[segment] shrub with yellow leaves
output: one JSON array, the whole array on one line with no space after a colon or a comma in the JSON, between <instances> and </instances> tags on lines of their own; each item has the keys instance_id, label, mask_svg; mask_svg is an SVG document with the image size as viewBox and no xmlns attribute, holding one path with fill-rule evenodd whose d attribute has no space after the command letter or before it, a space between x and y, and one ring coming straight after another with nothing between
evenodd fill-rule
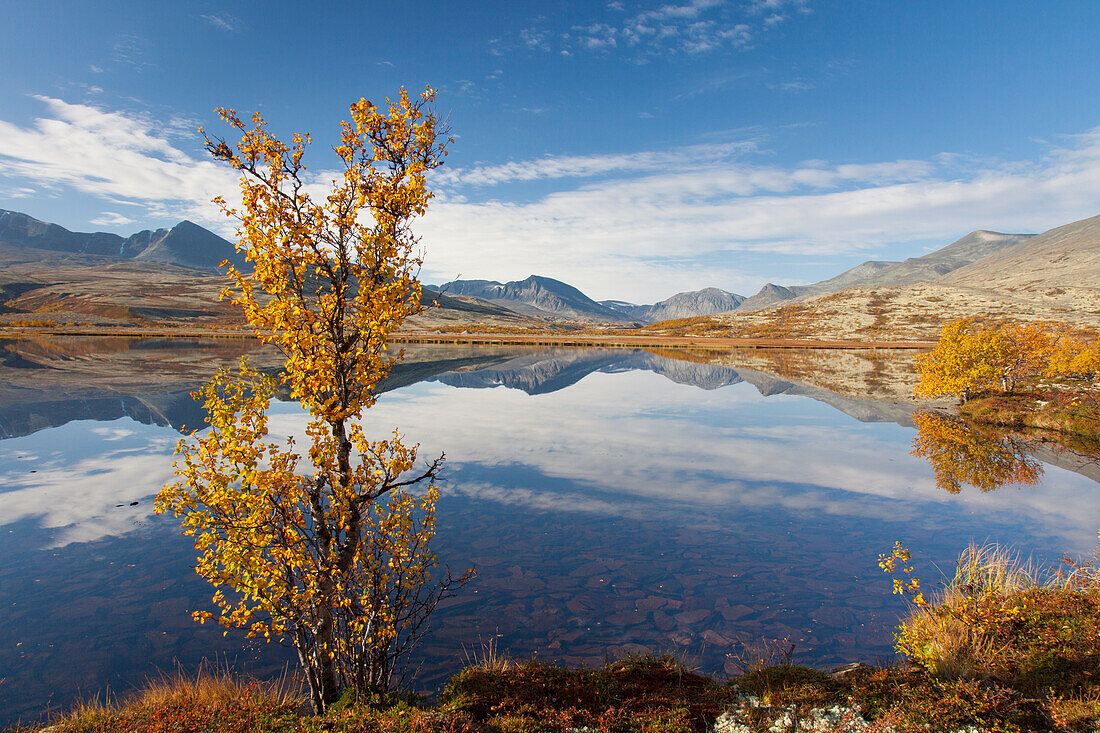
<instances>
[{"instance_id":1,"label":"shrub with yellow leaves","mask_svg":"<svg viewBox=\"0 0 1100 733\"><path fill-rule=\"evenodd\" d=\"M194 616L294 647L302 664L316 713L324 712L350 687L361 700L389 690L399 661L426 629L426 621L438 602L471 577L437 573L438 559L428 546L435 532L436 479L443 456L414 471L417 447L403 445L397 432L385 440L369 440L357 422L363 410L375 404L378 386L395 361L387 352L387 336L409 315L420 311L419 257L409 223L424 212L431 195L425 184L425 172L443 163L445 135L428 107L434 96L430 88L414 100L404 91L383 110L364 99L350 106L351 122L341 122L340 175L324 197L314 201L302 159L310 137L296 134L288 146L270 134L257 114L250 129L228 108L218 112L242 136L235 148L219 138L205 137L212 156L241 172L241 208L216 199L226 214L238 221L239 248L253 267L249 272L229 267L230 285L222 295L241 307L260 340L280 348L286 364L279 376L260 375L243 362L235 372L222 372L200 391L211 429L179 444L175 480L161 491L156 508L181 515L185 532L195 537L198 573L216 586L216 613L198 612ZM268 440L266 408L281 387L308 412L308 452L301 456L292 440L282 444Z\"/></svg>"}]
</instances>

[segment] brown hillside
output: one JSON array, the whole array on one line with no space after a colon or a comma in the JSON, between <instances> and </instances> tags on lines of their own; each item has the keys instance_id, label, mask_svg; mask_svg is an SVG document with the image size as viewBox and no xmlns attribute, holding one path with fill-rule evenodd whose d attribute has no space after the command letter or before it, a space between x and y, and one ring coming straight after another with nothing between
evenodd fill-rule
<instances>
[{"instance_id":1,"label":"brown hillside","mask_svg":"<svg viewBox=\"0 0 1100 733\"><path fill-rule=\"evenodd\" d=\"M1080 298L1090 295L1080 290L1100 291L1100 215L1052 229L1005 250L993 254L949 273L938 281L945 284L968 286L1052 302L1060 302L1070 307L1077 306Z\"/></svg>"}]
</instances>

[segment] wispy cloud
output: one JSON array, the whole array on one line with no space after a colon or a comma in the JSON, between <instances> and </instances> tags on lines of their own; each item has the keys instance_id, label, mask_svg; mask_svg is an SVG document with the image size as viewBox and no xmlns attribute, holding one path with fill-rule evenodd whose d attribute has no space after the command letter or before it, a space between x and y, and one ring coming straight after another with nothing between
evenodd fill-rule
<instances>
[{"instance_id":1,"label":"wispy cloud","mask_svg":"<svg viewBox=\"0 0 1100 733\"><path fill-rule=\"evenodd\" d=\"M813 90L816 85L812 82L802 79L794 79L794 80L783 82L773 87L785 92L798 93Z\"/></svg>"},{"instance_id":2,"label":"wispy cloud","mask_svg":"<svg viewBox=\"0 0 1100 733\"><path fill-rule=\"evenodd\" d=\"M750 47L769 29L787 20L796 12L809 12L808 0L760 0L746 4L729 0L688 0L647 7L628 6L621 2L608 3L605 12L594 11L590 18L564 29L552 28L545 19L521 30L510 44L504 39L497 39L493 46L494 53L502 53L507 46L571 56L581 53L615 53L636 61L669 54L693 55Z\"/></svg>"},{"instance_id":3,"label":"wispy cloud","mask_svg":"<svg viewBox=\"0 0 1100 733\"><path fill-rule=\"evenodd\" d=\"M695 166L729 160L745 153L757 150L759 144L755 139L740 142L690 146L667 151L606 155L574 156L548 156L533 160L464 168L442 168L433 177L433 182L446 187L471 186L492 186L515 182L568 178L586 178L618 174L663 171L678 166Z\"/></svg>"},{"instance_id":4,"label":"wispy cloud","mask_svg":"<svg viewBox=\"0 0 1100 733\"><path fill-rule=\"evenodd\" d=\"M112 45L112 60L118 63L128 65L140 71L152 65L146 59L146 55L149 44L146 39L137 35L127 34L116 37Z\"/></svg>"},{"instance_id":5,"label":"wispy cloud","mask_svg":"<svg viewBox=\"0 0 1100 733\"><path fill-rule=\"evenodd\" d=\"M741 140L617 154L558 156L439 170L431 182L440 195L418 227L427 248L426 276L448 279L458 273L504 281L536 273L567 280L594 297L616 297L648 302L707 284L739 292L754 291L766 279L784 279L781 262L771 258L775 272L746 273L745 258L761 252L820 258L934 240L946 243L970 230L1037 231L1098 213L1100 194L1100 127L1040 148L1033 159L999 161L946 152L923 160L894 160L847 163L810 161L788 166L758 163L765 140L752 130ZM102 210L116 212L119 201L144 206L152 217L187 217L226 231L227 222L208 202L213 196L237 191L237 175L198 153L196 141L184 138L189 122L165 123L141 116L40 97L46 113L27 127L0 120L0 181L7 190L77 190L109 202Z\"/></svg>"},{"instance_id":6,"label":"wispy cloud","mask_svg":"<svg viewBox=\"0 0 1100 733\"><path fill-rule=\"evenodd\" d=\"M132 224L135 220L124 215L114 212L102 212L98 217L89 220L89 223L99 226L117 227Z\"/></svg>"},{"instance_id":7,"label":"wispy cloud","mask_svg":"<svg viewBox=\"0 0 1100 733\"><path fill-rule=\"evenodd\" d=\"M67 187L111 201L135 202L147 206L152 216L178 215L221 224L225 221L209 202L216 194L236 191L237 175L212 161L195 158L180 148L173 138L178 139L185 123L181 120L158 121L138 115L107 111L91 105L70 103L40 95L38 100L46 107L46 114L26 128L0 120L0 174L46 185ZM186 125L194 136L194 125Z\"/></svg>"},{"instance_id":8,"label":"wispy cloud","mask_svg":"<svg viewBox=\"0 0 1100 733\"><path fill-rule=\"evenodd\" d=\"M12 187L0 187L0 197L16 199L41 195L42 192L34 188L22 186L16 186Z\"/></svg>"},{"instance_id":9,"label":"wispy cloud","mask_svg":"<svg viewBox=\"0 0 1100 733\"><path fill-rule=\"evenodd\" d=\"M241 27L241 21L233 15L226 13L219 13L217 14L201 14L200 18L209 25L219 30L232 33L238 32Z\"/></svg>"}]
</instances>

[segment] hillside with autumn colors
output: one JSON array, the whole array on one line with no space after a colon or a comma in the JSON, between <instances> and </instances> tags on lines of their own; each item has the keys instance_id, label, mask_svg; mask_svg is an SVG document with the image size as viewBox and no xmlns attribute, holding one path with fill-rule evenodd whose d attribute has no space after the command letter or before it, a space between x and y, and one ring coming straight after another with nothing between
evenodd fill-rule
<instances>
[{"instance_id":1,"label":"hillside with autumn colors","mask_svg":"<svg viewBox=\"0 0 1100 733\"><path fill-rule=\"evenodd\" d=\"M424 313L408 319L407 332L503 332L516 334L606 332L673 336L865 341L927 341L935 338L942 323L955 318L1060 322L1081 327L1100 326L1100 216L1034 235L976 231L934 252L900 262L870 261L812 285L767 285L750 298L713 287L676 294L652 305L639 305L619 300L596 301L567 283L535 274L521 281L457 280L441 286L424 288ZM236 311L218 297L226 281L217 271L221 260L244 263L230 242L186 220L169 229L143 231L126 238L106 233L79 233L15 212L1 211L0 220L0 328L77 328L238 329L244 325Z\"/></svg>"}]
</instances>

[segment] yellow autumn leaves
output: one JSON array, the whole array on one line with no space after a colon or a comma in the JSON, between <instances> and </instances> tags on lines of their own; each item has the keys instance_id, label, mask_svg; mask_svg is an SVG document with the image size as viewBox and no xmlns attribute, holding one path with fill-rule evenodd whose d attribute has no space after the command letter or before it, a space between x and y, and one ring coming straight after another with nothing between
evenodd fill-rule
<instances>
[{"instance_id":1,"label":"yellow autumn leaves","mask_svg":"<svg viewBox=\"0 0 1100 733\"><path fill-rule=\"evenodd\" d=\"M410 221L424 212L432 195L426 185L425 172L441 164L445 151L436 119L427 106L434 97L430 88L413 100L404 90L383 108L361 99L350 107L351 119L340 125L339 173L322 199L311 195L317 184L303 163L309 135L294 135L288 145L275 138L257 114L249 127L229 108L217 112L241 136L236 145L206 136L206 146L213 157L241 171L241 207L216 200L238 224L238 245L252 269L227 268L231 283L222 295L241 307L259 339L280 349L286 360L280 375L262 375L242 363L235 372L221 372L199 392L211 428L178 446L177 477L158 497L157 510L176 512L199 552L197 572L218 588L213 598L218 614L199 611L195 616L296 647L317 713L326 710L348 686L368 695L386 691L398 659L409 650L438 600L469 577L433 579L438 560L429 545L435 532L436 478L442 456L416 472L417 447L404 445L396 431L384 440L368 440L357 420L375 402L379 384L394 365L385 343L391 331L420 309L419 254ZM308 412L304 457L291 439L280 443L269 441L266 410L281 389Z\"/></svg>"},{"instance_id":2,"label":"yellow autumn leaves","mask_svg":"<svg viewBox=\"0 0 1100 733\"><path fill-rule=\"evenodd\" d=\"M1058 324L1029 323L1025 324L1013 323L983 325L973 318L948 322L943 327L939 341L930 353L920 356L917 363L920 380L914 392L918 397L934 397L958 392L965 399L969 391L998 386L1006 390L1013 389L1018 382L1043 376L1049 377L1086 374L1100 371L1100 339L1097 334L1079 333Z\"/></svg>"}]
</instances>

